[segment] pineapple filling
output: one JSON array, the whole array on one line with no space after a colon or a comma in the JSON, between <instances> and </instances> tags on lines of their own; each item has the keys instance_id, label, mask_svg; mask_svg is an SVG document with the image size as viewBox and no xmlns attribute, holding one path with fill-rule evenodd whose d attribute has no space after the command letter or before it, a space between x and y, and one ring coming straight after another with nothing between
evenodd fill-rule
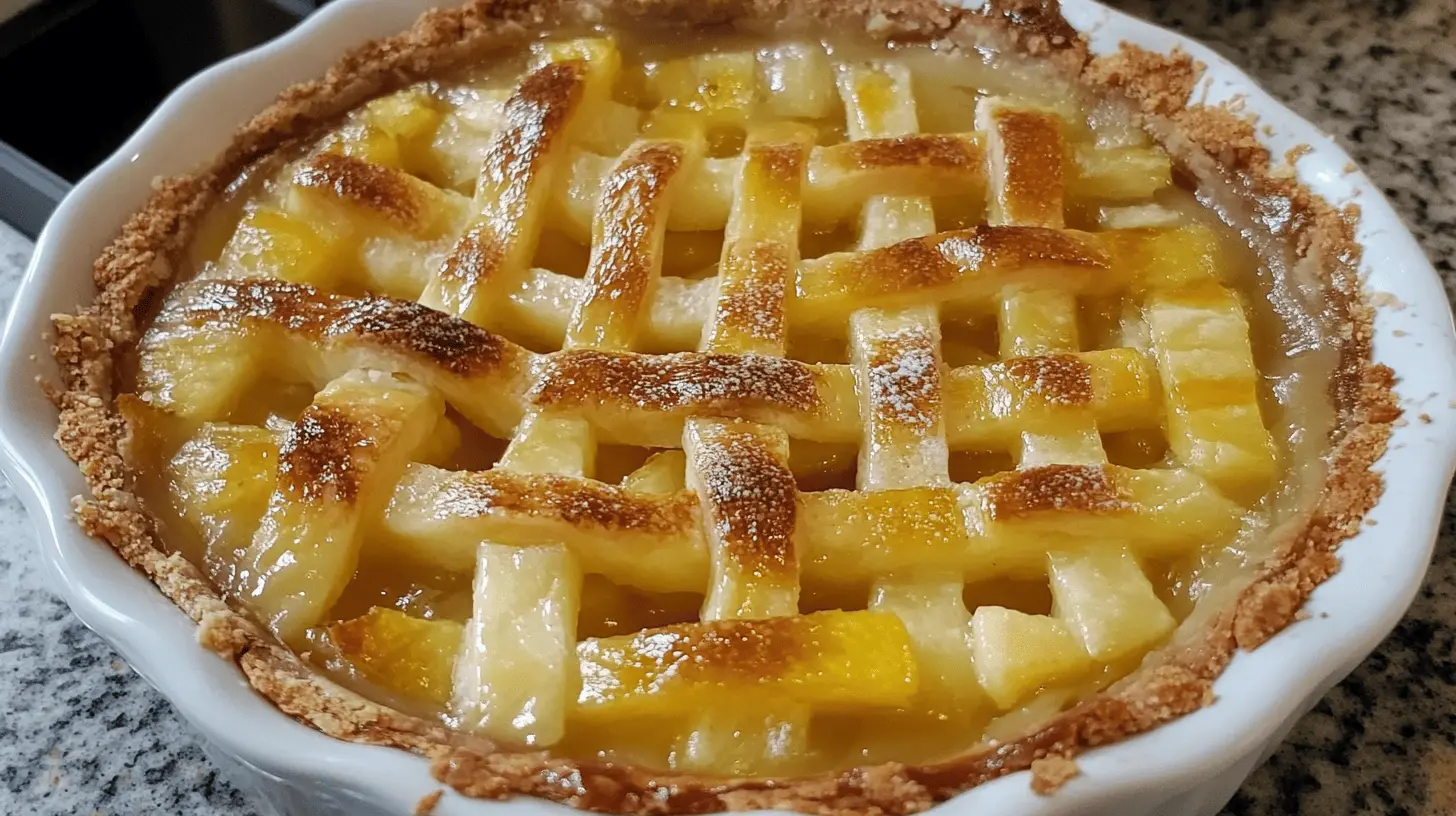
<instances>
[{"instance_id":1,"label":"pineapple filling","mask_svg":"<svg viewBox=\"0 0 1456 816\"><path fill-rule=\"evenodd\" d=\"M242 179L202 225L188 255L192 271L161 306L123 375L140 491L168 543L330 677L380 702L503 742L659 768L725 775L795 775L881 761L928 762L1016 736L1137 669L1152 649L1177 647L1269 551L1275 531L1308 504L1332 411L1324 391L1334 361L1318 340L1292 346L1290 300L1271 306L1270 269L1152 141L1114 108L1016 60L942 46L641 37L596 31L544 39L519 58L504 57L370 101L317 142Z\"/></svg>"}]
</instances>

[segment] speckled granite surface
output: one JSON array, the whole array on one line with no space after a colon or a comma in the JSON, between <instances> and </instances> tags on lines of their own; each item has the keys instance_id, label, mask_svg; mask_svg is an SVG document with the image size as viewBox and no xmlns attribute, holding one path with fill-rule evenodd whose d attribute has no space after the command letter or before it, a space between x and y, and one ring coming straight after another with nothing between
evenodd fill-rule
<instances>
[{"instance_id":1,"label":"speckled granite surface","mask_svg":"<svg viewBox=\"0 0 1456 816\"><path fill-rule=\"evenodd\" d=\"M1456 0L1383 0L1155 3L1148 0L1120 0L1117 5L1204 40L1242 66L1294 109L1339 138L1392 199L1456 294L1456 29ZM170 707L45 590L25 513L6 487L0 486L0 814L192 814L196 816L244 816L258 812L239 792L222 779ZM1456 556L1456 508L1448 507L1434 566L1409 615L1381 648L1302 720L1281 749L1253 775L1229 805L1227 814L1355 813L1456 814ZM7 305L29 253L29 244L0 223L0 305Z\"/></svg>"}]
</instances>

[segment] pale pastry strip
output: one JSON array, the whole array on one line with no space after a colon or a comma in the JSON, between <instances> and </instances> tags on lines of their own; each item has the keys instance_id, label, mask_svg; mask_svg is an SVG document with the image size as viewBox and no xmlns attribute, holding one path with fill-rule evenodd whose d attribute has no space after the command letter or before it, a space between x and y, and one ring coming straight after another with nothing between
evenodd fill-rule
<instances>
[{"instance_id":1,"label":"pale pastry strip","mask_svg":"<svg viewBox=\"0 0 1456 816\"><path fill-rule=\"evenodd\" d=\"M786 347L785 304L799 260L798 246L801 218L801 191L805 175L805 154L813 133L795 129L787 132L755 132L746 145L737 203L727 228L718 278L718 290L711 321L706 327L701 349L707 353L783 355Z\"/></svg>"},{"instance_id":2,"label":"pale pastry strip","mask_svg":"<svg viewBox=\"0 0 1456 816\"><path fill-rule=\"evenodd\" d=\"M850 317L851 354L860 396L864 433L860 451L859 485L866 490L948 484L948 456L941 405L942 373L938 309L932 305L889 311L873 308L859 310ZM848 118L848 134L853 139L900 136L918 131L909 70L897 65L848 65L840 67L839 85ZM871 250L934 232L935 226L929 198L878 196L869 199L862 215L860 249Z\"/></svg>"},{"instance_id":3,"label":"pale pastry strip","mask_svg":"<svg viewBox=\"0 0 1456 816\"><path fill-rule=\"evenodd\" d=\"M473 606L456 664L453 710L463 726L517 744L550 745L563 736L568 707L579 685L574 654L582 572L573 550L558 540L482 534L464 540L477 541ZM496 469L504 473L563 473L578 479L592 473L595 444L591 426L582 419L554 416L538 409L526 415Z\"/></svg>"},{"instance_id":4,"label":"pale pastry strip","mask_svg":"<svg viewBox=\"0 0 1456 816\"><path fill-rule=\"evenodd\" d=\"M304 643L307 629L317 624L341 594L357 565L362 522L370 507L380 507L411 458L443 414L444 403L432 389L379 372L355 370L335 380L318 393L284 437L278 453L277 483L247 552L242 555L233 590L283 641L296 646Z\"/></svg>"},{"instance_id":5,"label":"pale pastry strip","mask_svg":"<svg viewBox=\"0 0 1456 816\"><path fill-rule=\"evenodd\" d=\"M838 490L799 494L792 546L804 578L818 584L854 587L895 571L930 574L948 571L978 580L1002 577L1033 579L1047 575L1044 547L1051 540L1072 551L1116 535L1140 557L1162 559L1194 553L1204 542L1231 534L1244 512L1189 469L1137 470L1108 465L1097 468L1075 466L1004 473L978 484L862 493ZM564 475L519 473L499 468L486 471L450 471L412 462L395 485L371 539L395 557L458 574L474 571L478 541L562 542L576 553L584 571L652 592L699 592L710 583L710 563L700 500L693 491L647 492ZM167 470L179 493L205 500L213 488L199 462L272 460L278 450L267 431L260 439L254 426L208 424ZM274 490L273 473L267 473L265 498Z\"/></svg>"},{"instance_id":6,"label":"pale pastry strip","mask_svg":"<svg viewBox=\"0 0 1456 816\"><path fill-rule=\"evenodd\" d=\"M995 97L979 100L976 125L987 134L988 188L988 220L990 224L1059 229L1063 227L1065 147L1062 134L1062 119L1054 112L1021 107ZM1066 291L1009 288L1004 291L999 316L1000 351L1003 358L1078 352L1077 299ZM1097 464L1105 460L1098 431L1085 410L1069 407L1065 429L1056 434L1024 433L1017 458L1020 467L1054 463Z\"/></svg>"},{"instance_id":7,"label":"pale pastry strip","mask_svg":"<svg viewBox=\"0 0 1456 816\"><path fill-rule=\"evenodd\" d=\"M667 215L681 172L702 148L696 144L674 140L637 142L624 154L604 184L593 223L592 251L582 297L577 301L566 331L565 348L631 349L635 341L661 271L661 253Z\"/></svg>"},{"instance_id":8,"label":"pale pastry strip","mask_svg":"<svg viewBox=\"0 0 1456 816\"><path fill-rule=\"evenodd\" d=\"M567 712L581 685L575 654L582 572L573 551L562 541L480 539L478 548L473 608L457 661L454 708L463 725L494 738L520 744L551 745L565 733ZM497 467L503 472L560 474L581 479L593 474L596 445L591 426L584 420L538 408L526 414ZM548 63L538 74L560 65L585 65L577 56L597 54L594 94L605 99L613 69L603 78L603 68L616 69L615 52L597 42L585 41L546 51L545 59L566 58L566 62ZM577 304L572 326L580 336L595 316L588 305L609 284L597 254L589 278L590 288ZM622 240L614 219L621 200L604 196L597 238ZM544 191L528 198L538 220L543 210ZM630 174L641 152L625 157L618 173ZM650 265L653 261L645 246L629 245L626 252L642 254ZM651 188L634 203L651 209ZM489 155L480 182L485 185L491 169ZM518 216L509 226L519 237L522 225ZM530 223L531 235L539 235L540 227ZM577 336L577 344L593 343ZM608 339L599 331L596 342Z\"/></svg>"},{"instance_id":9,"label":"pale pastry strip","mask_svg":"<svg viewBox=\"0 0 1456 816\"><path fill-rule=\"evenodd\" d=\"M788 467L789 434L778 427L734 420L690 419L685 424L681 443L687 458L687 485L699 496L710 557L709 581L701 617L704 622L739 619L788 618L798 615L799 563L794 545L798 503L796 482ZM705 331L702 348L707 353L783 355L787 342L784 321L784 302L797 261L804 160L811 139L810 133L755 131L745 145L745 159L722 256L718 297L712 320ZM808 751L809 707L803 703L775 700L750 702L731 710L717 709L699 717L676 751L681 767L749 774L771 772Z\"/></svg>"},{"instance_id":10,"label":"pale pastry strip","mask_svg":"<svg viewBox=\"0 0 1456 816\"><path fill-rule=\"evenodd\" d=\"M566 715L579 690L578 662L575 658L577 617L579 613L581 570L572 551L563 545L514 546L486 541L479 544L474 585L475 607L464 629L462 650L455 663L453 710L461 727L519 745L548 746L560 740L566 728Z\"/></svg>"},{"instance_id":11,"label":"pale pastry strip","mask_svg":"<svg viewBox=\"0 0 1456 816\"><path fill-rule=\"evenodd\" d=\"M797 439L857 445L862 427L853 373L848 365L812 365L776 357L691 353L652 355L580 351L538 356L483 329L413 303L374 297L343 298L281 281L214 281L187 284L165 307L141 341L137 391L149 403L192 423L225 418L263 373L274 379L321 386L355 367L405 374L438 390L473 423L494 435L509 436L527 406L558 407L591 422L604 442L655 447L679 446L685 419L694 416L739 417L782 427ZM1010 450L1022 429L1055 421L1062 402L1079 399L1090 407L1102 428L1113 431L1152 427L1160 421L1161 397L1154 368L1144 355L1126 348L1051 358L1029 358L952 370L945 375L947 435L957 448Z\"/></svg>"},{"instance_id":12,"label":"pale pastry strip","mask_svg":"<svg viewBox=\"0 0 1456 816\"><path fill-rule=\"evenodd\" d=\"M152 404L193 422L225 418L264 374L277 381L307 383L318 388L356 368L403 374L438 391L471 422L489 433L507 436L520 420L534 354L489 331L412 302L372 296L346 298L282 280L207 280L183 285L157 316L139 344L137 391Z\"/></svg>"},{"instance_id":13,"label":"pale pastry strip","mask_svg":"<svg viewBox=\"0 0 1456 816\"><path fill-rule=\"evenodd\" d=\"M516 744L550 746L564 735L567 712L580 684L574 653L582 574L581 566L571 547L557 539L526 538L509 535L494 536L486 530L465 541L477 541L473 606L456 663L453 711L464 727ZM586 421L537 411L526 416L497 468L504 473L564 473L580 478L590 474L595 447L591 428Z\"/></svg>"},{"instance_id":14,"label":"pale pastry strip","mask_svg":"<svg viewBox=\"0 0 1456 816\"><path fill-rule=\"evenodd\" d=\"M950 486L943 402L945 391L938 307L933 304L896 309L865 308L850 316L850 353L858 387L863 428L857 479L859 489L871 496L906 489ZM973 672L968 612L963 601L963 574L953 569L898 569L875 576L868 608L893 613L906 625L923 677L915 708L932 716L950 717L979 708L983 697ZM918 131L911 76L902 66L843 66L838 79L851 139L898 137ZM936 231L929 198L877 196L868 200L862 215L860 250L874 250ZM940 538L940 530L907 530L906 543L913 547Z\"/></svg>"},{"instance_id":15,"label":"pale pastry strip","mask_svg":"<svg viewBox=\"0 0 1456 816\"><path fill-rule=\"evenodd\" d=\"M568 148L574 121L584 102L590 73L610 70L610 66L575 58L546 64L528 75L505 105L503 126L494 136L484 158L475 191L476 216L427 285L421 299L426 305L459 315L477 324L487 323L491 306L528 268L541 232L548 194L570 155ZM591 87L605 90L605 84L597 81Z\"/></svg>"}]
</instances>

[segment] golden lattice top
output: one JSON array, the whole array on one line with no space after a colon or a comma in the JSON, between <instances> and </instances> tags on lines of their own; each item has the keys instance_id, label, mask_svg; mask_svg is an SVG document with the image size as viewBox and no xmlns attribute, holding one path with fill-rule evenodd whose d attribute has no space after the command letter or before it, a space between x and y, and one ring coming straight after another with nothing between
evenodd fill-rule
<instances>
[{"instance_id":1,"label":"golden lattice top","mask_svg":"<svg viewBox=\"0 0 1456 816\"><path fill-rule=\"evenodd\" d=\"M654 59L606 35L538 43L523 76L489 72L423 84L368 103L315 145L246 182L193 249L201 272L167 297L138 347L134 392L118 404L153 447L174 510L168 532L282 639L377 697L510 743L552 746L713 773L793 773L873 758L912 759L1025 725L1125 673L1167 638L1197 592L1197 564L1230 543L1276 478L1276 448L1261 419L1259 383L1230 234L1174 184L1168 156L1110 111L1051 80L991 72L973 56L800 42L706 48ZM969 70L976 88L948 82ZM907 722L925 745L907 746Z\"/></svg>"}]
</instances>

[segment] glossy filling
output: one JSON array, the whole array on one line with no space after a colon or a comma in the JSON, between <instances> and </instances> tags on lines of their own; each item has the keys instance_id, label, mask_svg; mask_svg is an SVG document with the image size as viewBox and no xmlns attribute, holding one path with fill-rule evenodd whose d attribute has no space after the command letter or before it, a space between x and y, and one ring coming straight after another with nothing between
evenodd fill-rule
<instances>
[{"instance_id":1,"label":"glossy filling","mask_svg":"<svg viewBox=\"0 0 1456 816\"><path fill-rule=\"evenodd\" d=\"M945 47L693 39L670 47L592 31L372 101L307 150L241 181L201 228L190 253L195 278L170 294L138 348L120 406L132 425L143 499L162 521L165 539L330 676L381 702L513 744L707 774L794 775L870 762L935 760L1017 734L1127 674L1224 600L1309 502L1332 417L1326 388L1335 359L1308 304L1267 284L1272 272L1150 140L1109 106L1013 60Z\"/></svg>"}]
</instances>

